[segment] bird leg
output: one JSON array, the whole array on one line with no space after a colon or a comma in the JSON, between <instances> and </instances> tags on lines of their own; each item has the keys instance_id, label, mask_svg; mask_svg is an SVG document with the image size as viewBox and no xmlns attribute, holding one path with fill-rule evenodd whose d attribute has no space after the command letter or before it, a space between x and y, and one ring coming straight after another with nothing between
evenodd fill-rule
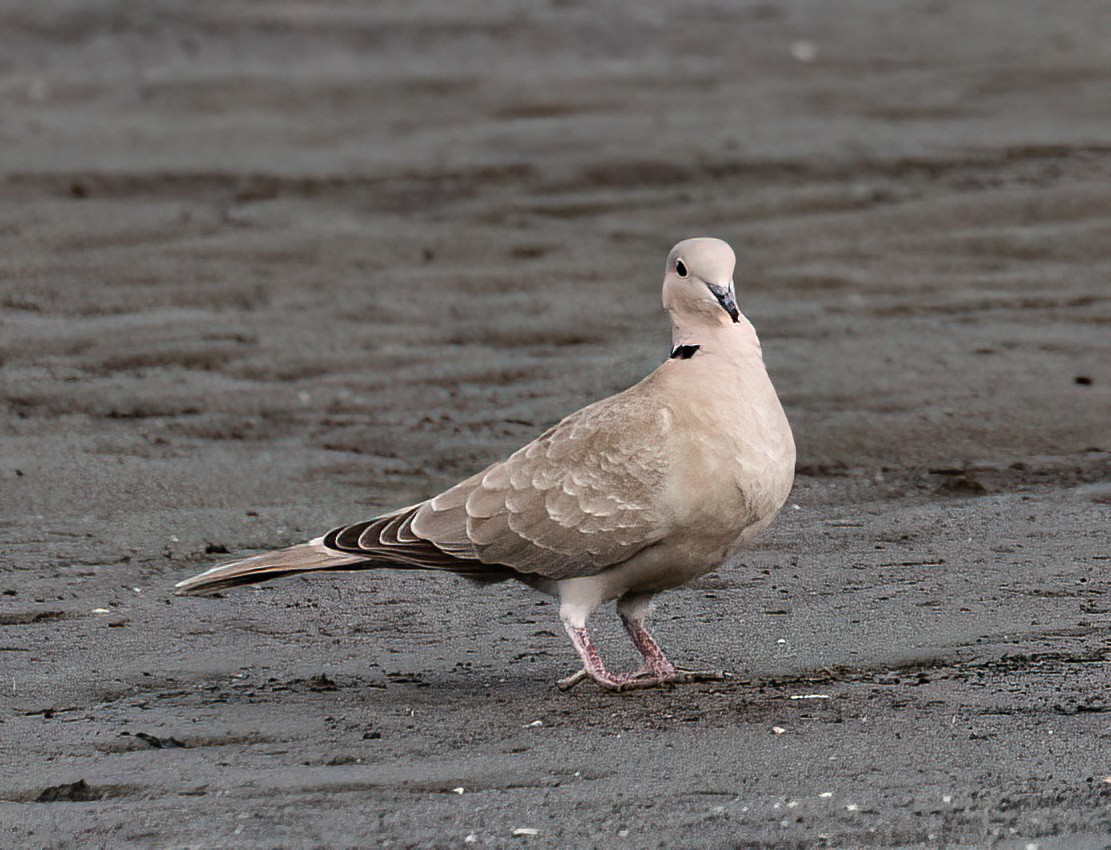
<instances>
[{"instance_id":1,"label":"bird leg","mask_svg":"<svg viewBox=\"0 0 1111 850\"><path fill-rule=\"evenodd\" d=\"M677 670L667 658L644 624L642 619L627 615L625 612L619 612L620 619L633 643L644 659L644 666L637 671L637 675L650 675L658 677L664 677L674 674Z\"/></svg>"},{"instance_id":2,"label":"bird leg","mask_svg":"<svg viewBox=\"0 0 1111 850\"><path fill-rule=\"evenodd\" d=\"M586 627L565 623L565 627L583 663L583 669L557 683L561 689L568 690L587 679L593 679L602 689L615 692L666 686L674 684L722 680L726 674L714 671L693 671L676 668L666 657L643 623L643 614L648 610L644 608L635 612L619 611L622 621L635 646L644 658L645 665L633 673L612 673L606 669Z\"/></svg>"},{"instance_id":3,"label":"bird leg","mask_svg":"<svg viewBox=\"0 0 1111 850\"><path fill-rule=\"evenodd\" d=\"M728 675L721 671L700 671L677 668L670 662L644 624L642 617L633 616L620 611L620 617L624 626L632 641L644 659L645 665L633 675L638 682L646 682L645 687L657 685L662 686L672 684L723 680Z\"/></svg>"},{"instance_id":4,"label":"bird leg","mask_svg":"<svg viewBox=\"0 0 1111 850\"><path fill-rule=\"evenodd\" d=\"M566 691L588 678L593 679L602 689L616 691L623 690L634 678L628 674L615 674L606 670L598 652L585 626L577 626L570 623L565 623L566 630L584 666L582 670L558 682L559 687Z\"/></svg>"}]
</instances>

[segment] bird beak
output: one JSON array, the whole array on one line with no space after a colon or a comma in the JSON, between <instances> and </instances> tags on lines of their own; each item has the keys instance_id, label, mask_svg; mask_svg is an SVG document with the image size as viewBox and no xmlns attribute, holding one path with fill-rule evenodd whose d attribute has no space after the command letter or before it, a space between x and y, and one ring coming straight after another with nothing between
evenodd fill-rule
<instances>
[{"instance_id":1,"label":"bird beak","mask_svg":"<svg viewBox=\"0 0 1111 850\"><path fill-rule=\"evenodd\" d=\"M736 324L739 320L739 310L735 300L734 292L732 286L722 287L709 282L705 282L708 288Z\"/></svg>"}]
</instances>

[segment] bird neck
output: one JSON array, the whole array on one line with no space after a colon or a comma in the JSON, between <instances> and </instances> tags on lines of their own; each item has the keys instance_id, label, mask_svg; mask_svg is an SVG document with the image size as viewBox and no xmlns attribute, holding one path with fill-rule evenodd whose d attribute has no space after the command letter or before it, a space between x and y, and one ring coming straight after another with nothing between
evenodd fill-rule
<instances>
[{"instance_id":1,"label":"bird neck","mask_svg":"<svg viewBox=\"0 0 1111 850\"><path fill-rule=\"evenodd\" d=\"M690 353L712 354L733 359L746 359L754 356L762 359L761 347L753 325L742 315L736 324L730 320L723 322L676 322L672 316L672 329L671 352L680 352L681 356Z\"/></svg>"}]
</instances>

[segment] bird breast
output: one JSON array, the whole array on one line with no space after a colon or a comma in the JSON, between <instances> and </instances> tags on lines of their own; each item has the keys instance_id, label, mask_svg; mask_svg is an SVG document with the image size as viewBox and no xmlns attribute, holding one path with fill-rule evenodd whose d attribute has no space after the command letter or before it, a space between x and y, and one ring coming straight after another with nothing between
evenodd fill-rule
<instances>
[{"instance_id":1,"label":"bird breast","mask_svg":"<svg viewBox=\"0 0 1111 850\"><path fill-rule=\"evenodd\" d=\"M669 413L675 424L672 433L686 436L676 441L672 497L683 509L685 525L721 542L731 551L769 523L785 502L793 482L795 451L789 423L761 362L758 369L737 370L734 382L721 382L720 369L714 387L705 389L692 373L683 404L671 406Z\"/></svg>"}]
</instances>

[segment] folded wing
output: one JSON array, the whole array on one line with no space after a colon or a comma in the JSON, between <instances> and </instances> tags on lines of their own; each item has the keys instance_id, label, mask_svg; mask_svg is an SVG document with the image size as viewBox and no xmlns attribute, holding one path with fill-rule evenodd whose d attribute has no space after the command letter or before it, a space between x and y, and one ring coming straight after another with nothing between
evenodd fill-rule
<instances>
[{"instance_id":1,"label":"folded wing","mask_svg":"<svg viewBox=\"0 0 1111 850\"><path fill-rule=\"evenodd\" d=\"M493 465L430 500L367 521L336 529L313 542L215 567L178 585L179 593L208 593L222 588L310 571L391 568L449 570L480 581L497 581L524 574L555 580L595 574L666 538L672 529L664 494L671 454L669 417L648 393L627 391L575 413L503 461Z\"/></svg>"},{"instance_id":2,"label":"folded wing","mask_svg":"<svg viewBox=\"0 0 1111 850\"><path fill-rule=\"evenodd\" d=\"M661 502L670 457L668 416L643 395L626 392L577 412L510 456L428 501L391 515L334 531L324 539L327 546L343 552L406 566L447 569L479 577L509 570L555 579L594 574L622 561L667 536L671 528Z\"/></svg>"}]
</instances>

